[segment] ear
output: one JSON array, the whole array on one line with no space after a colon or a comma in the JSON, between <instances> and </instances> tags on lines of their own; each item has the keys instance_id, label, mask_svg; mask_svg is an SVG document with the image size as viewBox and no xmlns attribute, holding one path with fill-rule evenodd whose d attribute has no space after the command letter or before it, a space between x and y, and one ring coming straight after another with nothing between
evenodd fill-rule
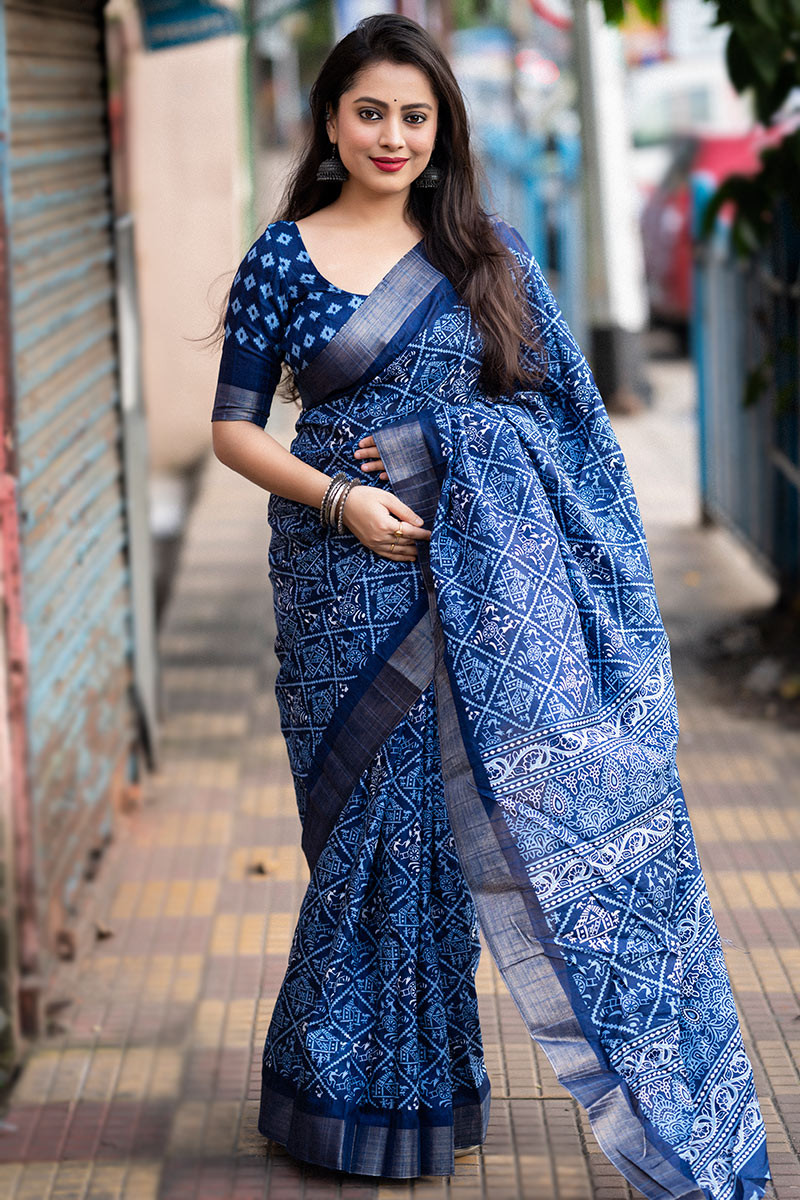
<instances>
[{"instance_id":1,"label":"ear","mask_svg":"<svg viewBox=\"0 0 800 1200\"><path fill-rule=\"evenodd\" d=\"M326 115L326 130L330 141L335 143L336 139L336 118L329 109Z\"/></svg>"}]
</instances>

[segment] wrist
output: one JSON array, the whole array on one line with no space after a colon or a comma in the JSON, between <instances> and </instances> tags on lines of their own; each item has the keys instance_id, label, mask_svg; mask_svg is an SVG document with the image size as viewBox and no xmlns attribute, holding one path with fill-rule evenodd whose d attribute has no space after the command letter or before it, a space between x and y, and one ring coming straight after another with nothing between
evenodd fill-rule
<instances>
[{"instance_id":1,"label":"wrist","mask_svg":"<svg viewBox=\"0 0 800 1200\"><path fill-rule=\"evenodd\" d=\"M320 509L320 524L331 526L340 533L344 532L343 519L344 503L353 487L360 484L360 480L349 476L343 471L338 471L329 481L321 500Z\"/></svg>"},{"instance_id":2,"label":"wrist","mask_svg":"<svg viewBox=\"0 0 800 1200\"><path fill-rule=\"evenodd\" d=\"M346 483L339 498L334 512L331 518L331 523L336 529L339 534L344 534L344 509L351 492L361 485L361 481L356 478L351 478Z\"/></svg>"},{"instance_id":3,"label":"wrist","mask_svg":"<svg viewBox=\"0 0 800 1200\"><path fill-rule=\"evenodd\" d=\"M342 531L342 521L346 515L346 509L352 492L362 485L362 480L355 479L351 481L351 486L347 488L342 496L337 512L337 524L341 533Z\"/></svg>"},{"instance_id":4,"label":"wrist","mask_svg":"<svg viewBox=\"0 0 800 1200\"><path fill-rule=\"evenodd\" d=\"M325 496L333 481L334 476L331 476L318 472L318 478L314 483L314 488L308 500L310 505L320 510Z\"/></svg>"}]
</instances>

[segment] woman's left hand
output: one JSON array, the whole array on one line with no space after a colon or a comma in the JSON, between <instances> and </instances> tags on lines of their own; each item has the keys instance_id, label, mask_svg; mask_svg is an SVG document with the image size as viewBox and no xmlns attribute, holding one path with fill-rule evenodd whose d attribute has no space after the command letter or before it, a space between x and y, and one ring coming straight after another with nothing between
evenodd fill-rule
<instances>
[{"instance_id":1,"label":"woman's left hand","mask_svg":"<svg viewBox=\"0 0 800 1200\"><path fill-rule=\"evenodd\" d=\"M359 449L354 452L355 458L367 460L361 463L361 469L365 472L371 472L380 471L379 479L388 479L388 475L384 469L383 463L379 455L373 435L367 435L358 442Z\"/></svg>"}]
</instances>

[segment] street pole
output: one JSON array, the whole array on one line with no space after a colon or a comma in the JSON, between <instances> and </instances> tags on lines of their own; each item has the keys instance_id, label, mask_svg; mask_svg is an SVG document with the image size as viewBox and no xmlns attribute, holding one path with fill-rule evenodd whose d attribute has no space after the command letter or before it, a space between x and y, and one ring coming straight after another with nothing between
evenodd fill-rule
<instances>
[{"instance_id":1,"label":"street pole","mask_svg":"<svg viewBox=\"0 0 800 1200\"><path fill-rule=\"evenodd\" d=\"M574 38L578 83L587 243L587 321L589 329L589 358L597 384L609 411L637 411L650 392L644 374L643 335L647 318L641 238L638 224L635 187L630 167L630 137L625 98L622 50L619 32L605 24L600 0L574 0Z\"/></svg>"}]
</instances>

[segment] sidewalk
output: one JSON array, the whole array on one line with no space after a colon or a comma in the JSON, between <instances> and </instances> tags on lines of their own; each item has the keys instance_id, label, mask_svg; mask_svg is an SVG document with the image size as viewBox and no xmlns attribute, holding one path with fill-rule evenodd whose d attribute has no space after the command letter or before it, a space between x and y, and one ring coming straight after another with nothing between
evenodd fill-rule
<instances>
[{"instance_id":1,"label":"sidewalk","mask_svg":"<svg viewBox=\"0 0 800 1200\"><path fill-rule=\"evenodd\" d=\"M306 880L290 776L273 693L275 664L270 594L266 582L266 495L209 457L161 636L167 709L161 771L147 785L145 803L102 867L107 902L97 914L108 934L59 974L52 1000L64 1000L54 1032L32 1050L0 1130L0 1195L19 1200L323 1200L454 1197L460 1200L621 1200L634 1195L598 1150L585 1120L527 1034L485 951L478 971L482 1021L493 1094L491 1128L483 1154L460 1160L452 1180L376 1183L303 1168L268 1146L256 1130L261 1049ZM800 737L775 725L738 716L716 701L693 651L707 629L739 611L769 601L770 589L723 532L696 529L691 377L682 364L654 364L658 400L652 412L616 422L648 525L662 607L672 635L682 726L681 768L721 934L733 942L727 956L768 1125L778 1200L800 1197L800 1004ZM294 411L276 401L270 432L290 432Z\"/></svg>"}]
</instances>

